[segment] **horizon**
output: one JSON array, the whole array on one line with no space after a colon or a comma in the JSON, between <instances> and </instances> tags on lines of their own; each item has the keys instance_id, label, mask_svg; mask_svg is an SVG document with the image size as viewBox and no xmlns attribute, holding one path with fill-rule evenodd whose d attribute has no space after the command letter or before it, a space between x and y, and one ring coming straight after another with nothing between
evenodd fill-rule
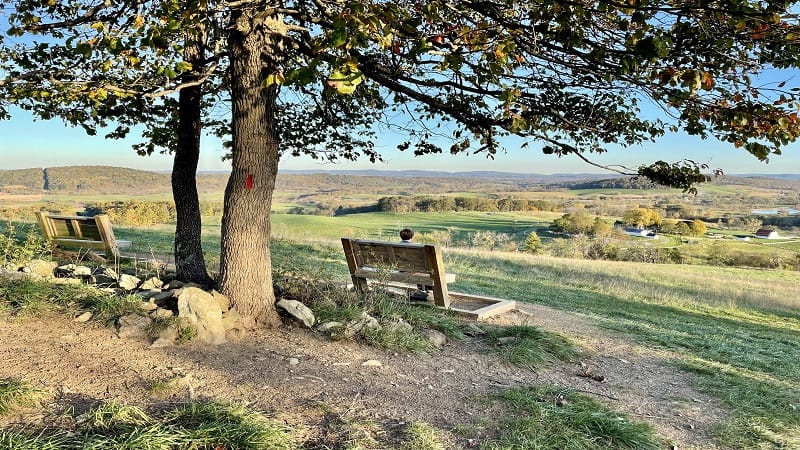
<instances>
[{"instance_id":1,"label":"horizon","mask_svg":"<svg viewBox=\"0 0 800 450\"><path fill-rule=\"evenodd\" d=\"M95 136L87 136L81 128L70 127L57 120L35 120L29 112L14 109L11 120L0 121L0 169L14 169L95 165L121 167L158 172L172 172L172 155L158 153L148 156L139 156L130 147L140 139L109 140L103 137L103 129ZM573 155L562 157L544 155L534 142L528 149L520 149L521 139L507 138L504 143L508 150L491 159L482 154L467 154L451 155L447 153L414 157L412 153L398 151L395 147L403 136L385 132L374 148L384 156L384 162L371 163L367 160L331 162L323 162L306 156L283 159L278 166L280 171L301 170L328 171L366 170L393 171L421 170L452 173L482 171L543 175L570 174L615 175L614 171L599 169ZM591 154L585 155L596 163L611 167L625 167L631 172L641 165L661 160L672 162L688 159L708 166L710 171L718 168L727 174L761 174L765 175L800 174L800 141L784 147L782 155L772 156L769 163L761 162L744 150L714 139L705 140L682 133L667 133L657 141L628 148L610 147L604 154ZM221 161L225 152L219 139L206 136L202 139L198 172L230 172L230 161Z\"/></svg>"},{"instance_id":2,"label":"horizon","mask_svg":"<svg viewBox=\"0 0 800 450\"><path fill-rule=\"evenodd\" d=\"M578 177L582 176L593 177L603 176L611 178L626 177L631 176L610 172L568 172L550 173L528 172L518 172L498 170L464 170L452 171L428 169L327 169L323 168L301 169L279 169L278 173L289 174L339 173L356 176L371 176L370 171L376 176L384 174L393 174L416 173L428 174L432 176L444 174L450 175L469 174L504 174L518 176L571 177ZM129 169L161 174L170 174L172 169L158 170L141 169L134 167L103 164L67 164L60 165L25 167L8 169L0 168L0 172L20 170L78 167L104 167ZM800 172L736 172L734 173L723 173L722 176L745 177L749 176L768 177L795 177L800 178ZM231 170L204 170L198 169L197 174L227 174Z\"/></svg>"}]
</instances>

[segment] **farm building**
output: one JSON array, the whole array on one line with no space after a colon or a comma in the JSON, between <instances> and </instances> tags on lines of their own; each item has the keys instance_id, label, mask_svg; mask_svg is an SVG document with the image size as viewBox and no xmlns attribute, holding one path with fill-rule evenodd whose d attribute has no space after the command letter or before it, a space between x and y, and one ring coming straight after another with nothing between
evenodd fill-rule
<instances>
[{"instance_id":1,"label":"farm building","mask_svg":"<svg viewBox=\"0 0 800 450\"><path fill-rule=\"evenodd\" d=\"M757 238L766 239L778 239L779 237L778 232L775 230L764 228L760 228L762 229L757 230L755 234L756 239Z\"/></svg>"}]
</instances>

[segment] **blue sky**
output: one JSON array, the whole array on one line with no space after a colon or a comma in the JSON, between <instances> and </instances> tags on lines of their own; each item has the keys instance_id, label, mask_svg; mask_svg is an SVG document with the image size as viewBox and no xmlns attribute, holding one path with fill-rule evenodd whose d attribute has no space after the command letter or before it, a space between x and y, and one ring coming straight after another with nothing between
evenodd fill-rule
<instances>
[{"instance_id":1,"label":"blue sky","mask_svg":"<svg viewBox=\"0 0 800 450\"><path fill-rule=\"evenodd\" d=\"M11 121L0 121L0 169L10 169L75 165L110 165L157 171L171 171L172 159L169 155L138 156L130 147L131 141L106 140L101 136L87 136L82 129L68 127L58 120L35 122L29 114L15 109ZM372 164L367 161L326 164L303 158L289 158L281 163L281 169L314 169L337 170L353 169L457 171L488 170L523 173L596 173L601 171L584 163L575 157L558 158L542 154L535 144L524 150L510 150L505 154L498 154L493 162L482 155L435 155L419 157L393 150L397 140L389 136L381 149L388 162ZM595 161L602 164L620 164L632 167L661 159L671 162L686 158L706 163L713 168L722 168L727 174L746 173L800 173L800 143L796 143L785 149L784 154L772 158L768 164L762 163L742 150L712 139L704 141L691 136L673 134L664 137L655 143L627 149L611 149L607 154L594 156ZM229 164L220 160L223 153L220 143L214 139L205 139L201 153L200 170L229 170Z\"/></svg>"}]
</instances>

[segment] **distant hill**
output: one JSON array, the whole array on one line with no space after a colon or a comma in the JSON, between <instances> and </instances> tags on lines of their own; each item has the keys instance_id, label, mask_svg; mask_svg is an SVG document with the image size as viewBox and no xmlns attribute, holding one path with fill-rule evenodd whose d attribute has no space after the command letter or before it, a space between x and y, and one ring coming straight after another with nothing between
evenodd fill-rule
<instances>
[{"instance_id":1,"label":"distant hill","mask_svg":"<svg viewBox=\"0 0 800 450\"><path fill-rule=\"evenodd\" d=\"M510 192L540 189L589 189L593 188L634 189L659 188L650 182L633 181L628 177L605 174L530 174L488 171L453 172L412 170L406 171L359 170L288 170L278 173L277 190L299 193L326 192L333 197L344 192L367 191L386 196L465 192ZM69 166L63 167L0 170L0 192L15 194L120 194L141 195L171 192L170 174L109 166ZM800 189L800 175L753 175L725 176L714 180L712 184L776 188L781 189ZM207 193L224 191L229 176L229 172L200 172L197 177L198 191Z\"/></svg>"}]
</instances>

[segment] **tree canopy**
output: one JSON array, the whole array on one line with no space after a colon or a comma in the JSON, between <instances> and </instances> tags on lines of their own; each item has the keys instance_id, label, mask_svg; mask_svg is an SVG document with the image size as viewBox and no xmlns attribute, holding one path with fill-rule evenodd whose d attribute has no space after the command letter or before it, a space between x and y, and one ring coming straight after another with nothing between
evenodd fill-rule
<instances>
[{"instance_id":1,"label":"tree canopy","mask_svg":"<svg viewBox=\"0 0 800 450\"><path fill-rule=\"evenodd\" d=\"M609 145L631 146L657 138L669 130L722 140L765 161L799 136L797 79L792 79L800 61L800 33L795 1L700 0L564 1L313 1L242 0L236 1L134 1L21 0L0 2L7 21L0 45L0 117L7 118L12 103L43 119L58 117L93 134L102 126L112 126L109 137L124 137L137 125L145 127L140 153L197 147L191 136L200 127L229 139L233 169L226 193L220 282L239 305L271 303L268 212L279 158L304 153L320 158L381 158L374 146L384 128L398 129L408 137L398 148L419 154L477 152L492 157L503 150L504 136L515 135L555 156L576 155L597 166L592 153L603 153ZM616 170L688 190L709 176L703 162L659 161ZM177 94L192 89L193 102L183 103ZM176 169L191 167L192 161L176 160ZM242 299L246 292L264 292L253 299ZM194 131L180 132L179 118Z\"/></svg>"}]
</instances>

